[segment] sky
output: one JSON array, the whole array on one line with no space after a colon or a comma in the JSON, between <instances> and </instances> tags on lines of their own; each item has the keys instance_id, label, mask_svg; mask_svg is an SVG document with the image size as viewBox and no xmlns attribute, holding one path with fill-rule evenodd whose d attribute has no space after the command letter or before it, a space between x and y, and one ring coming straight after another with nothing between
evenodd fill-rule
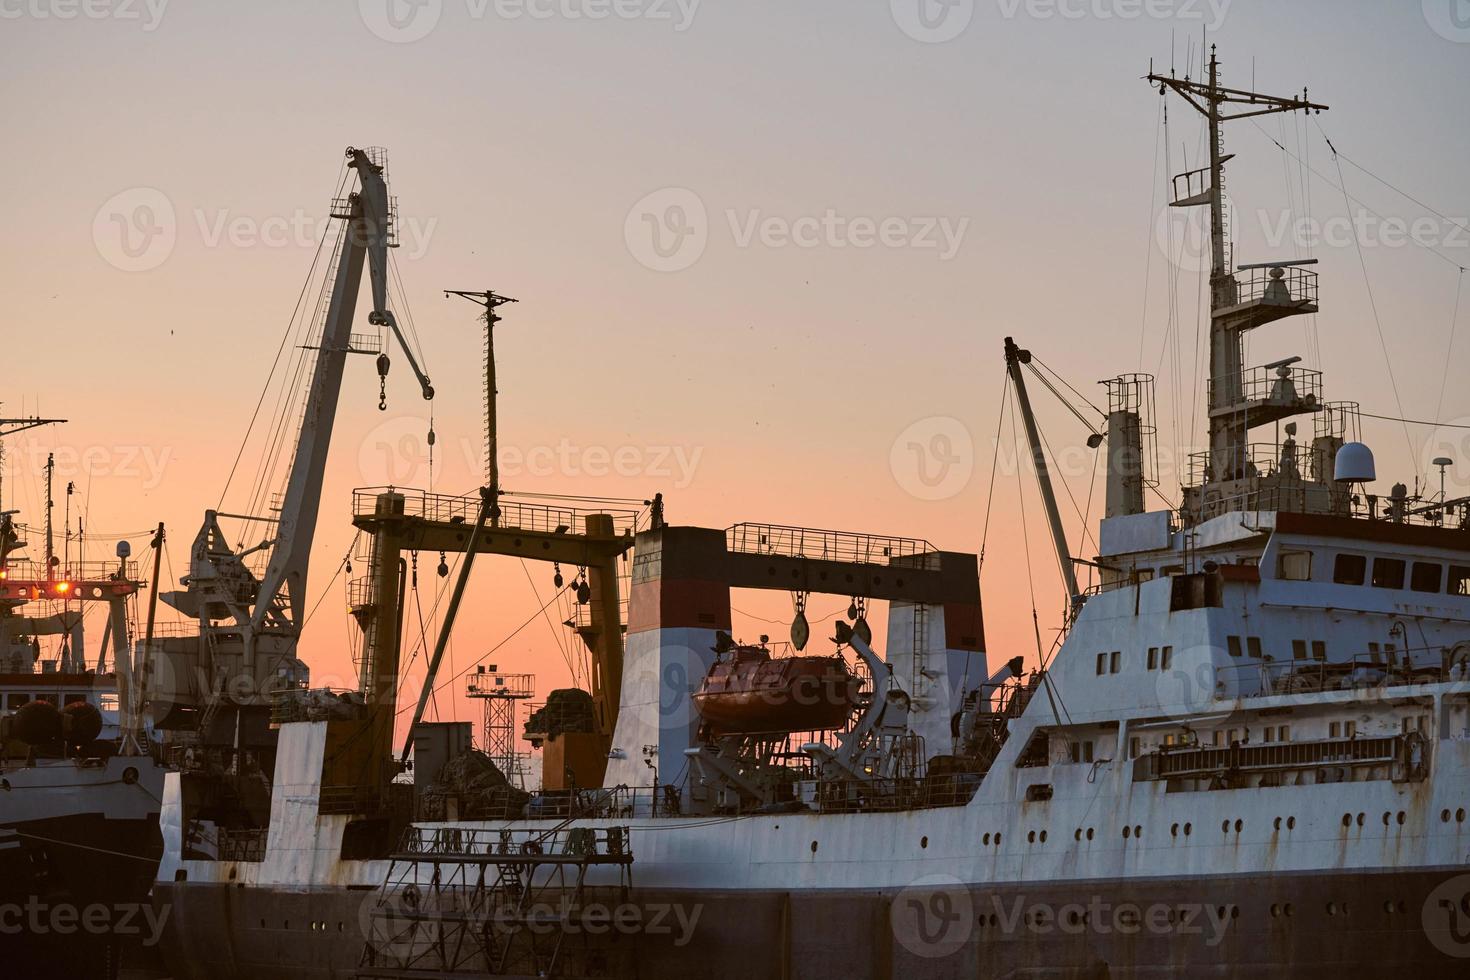
<instances>
[{"instance_id":1,"label":"sky","mask_svg":"<svg viewBox=\"0 0 1470 980\"><path fill-rule=\"evenodd\" d=\"M1470 340L1452 331L1470 251L1465 92L1470 90L1470 12L1461 0L890 0L348 0L238 4L128 0L0 0L0 70L6 138L6 373L0 411L70 420L8 440L3 504L40 523L40 465L55 451L59 483L73 481L94 559L166 522L169 575L178 578L205 508L216 506L314 260L347 146L385 146L400 211L396 262L435 398L436 470L424 458L428 410L396 350L383 412L371 357L348 362L308 591L322 598L301 645L321 684L354 683L341 563L352 544L351 489L391 483L468 493L482 478L480 338L472 307L442 290L491 288L519 299L498 331L504 482L507 490L645 499L664 492L669 522L717 527L752 521L909 536L986 556L982 582L992 663L1037 651L1031 609L1049 647L1064 604L1031 473L1000 418L1003 338L1012 335L1096 406L1104 379L1132 370L1157 374L1161 499L1178 500L1179 462L1201 442L1199 213L1163 208L1167 176L1200 166L1205 145L1198 115L1141 82L1150 67L1198 76L1202 43L1219 44L1224 84L1328 103L1327 113L1231 123L1225 137L1236 262L1317 257L1322 314L1266 327L1249 341L1252 365L1294 355L1324 373L1328 398L1441 426L1364 420L1362 436L1378 451L1380 485L1429 479L1431 458L1450 455L1449 491L1470 492L1469 391ZM551 569L485 562L449 656L455 672L485 661L537 674L541 693L567 682L566 640L536 613L552 592ZM1102 492L1084 427L1045 391L1031 392L1064 486L1062 509L1074 551L1090 557ZM737 594L735 633L784 639L792 605L787 594ZM846 597L814 597L809 614L820 625L847 607ZM435 701L439 718L477 716L448 693ZM246 451L232 493L254 481L258 447ZM424 555L423 606L445 585Z\"/></svg>"}]
</instances>

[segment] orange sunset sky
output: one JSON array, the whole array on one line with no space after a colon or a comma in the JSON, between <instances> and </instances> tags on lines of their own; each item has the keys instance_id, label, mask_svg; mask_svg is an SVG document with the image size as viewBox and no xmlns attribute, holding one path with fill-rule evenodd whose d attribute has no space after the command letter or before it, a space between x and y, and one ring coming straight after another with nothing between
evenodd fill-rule
<instances>
[{"instance_id":1,"label":"orange sunset sky","mask_svg":"<svg viewBox=\"0 0 1470 980\"><path fill-rule=\"evenodd\" d=\"M1470 241L1465 92L1470 91L1470 33L1445 2L1125 0L872 0L628 0L612 11L595 1L360 0L324 4L104 3L85 8L36 1L0 4L7 153L3 415L42 413L71 421L8 439L3 504L41 523L41 463L58 453L58 524L66 481L99 560L124 536L143 554L150 527L166 521L171 575L179 577L204 508L215 506L310 268L346 146L385 146L401 219L396 263L437 397L435 490L468 493L481 481L480 330L470 305L441 291L490 287L517 298L498 333L505 489L645 499L663 491L669 522L717 527L756 521L921 537L946 550L979 551L986 514L1008 334L1098 404L1102 379L1127 370L1157 373L1162 495L1178 500L1177 458L1199 446L1203 423L1195 344L1203 301L1197 220L1162 207L1166 176L1202 165L1200 118L1173 99L1165 141L1158 96L1139 79L1150 67L1199 70L1201 30L1220 48L1225 84L1330 103L1322 116L1233 123L1226 134L1236 262L1317 256L1322 314L1263 329L1251 342L1251 365L1294 354L1325 373L1329 399L1358 399L1367 413L1466 424L1470 344L1450 342ZM353 684L340 562L353 538L348 509L354 486L427 483L427 408L396 351L383 413L371 357L350 358L324 494L309 592L325 596L301 648L320 684ZM1029 466L1019 466L1006 419L982 583L991 662L1034 651L1030 576L1048 644L1064 605ZM462 671L532 617L551 591L551 568L485 560L452 647L450 667ZM1061 504L1075 551L1090 557L1102 498L1082 426L1037 385L1031 393L1067 487ZM1365 420L1382 481L1429 479L1432 457L1454 456L1450 492L1470 488L1467 430ZM503 669L536 672L541 692L568 681L564 632L535 620L489 658ZM790 596L737 594L736 634L785 639ZM812 598L817 649L846 597ZM260 452L252 442L225 508L242 507ZM420 556L423 608L434 605L437 556ZM441 695L437 717L474 718L471 706Z\"/></svg>"}]
</instances>

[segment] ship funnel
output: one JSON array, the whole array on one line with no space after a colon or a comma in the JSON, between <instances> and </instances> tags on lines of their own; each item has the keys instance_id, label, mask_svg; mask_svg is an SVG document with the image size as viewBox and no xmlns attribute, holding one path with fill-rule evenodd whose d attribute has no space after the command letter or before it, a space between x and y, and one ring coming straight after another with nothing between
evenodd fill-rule
<instances>
[{"instance_id":1,"label":"ship funnel","mask_svg":"<svg viewBox=\"0 0 1470 980\"><path fill-rule=\"evenodd\" d=\"M1373 453L1367 445L1359 442L1347 442L1339 449L1335 457L1334 480L1339 483L1361 483L1374 481L1377 477Z\"/></svg>"}]
</instances>

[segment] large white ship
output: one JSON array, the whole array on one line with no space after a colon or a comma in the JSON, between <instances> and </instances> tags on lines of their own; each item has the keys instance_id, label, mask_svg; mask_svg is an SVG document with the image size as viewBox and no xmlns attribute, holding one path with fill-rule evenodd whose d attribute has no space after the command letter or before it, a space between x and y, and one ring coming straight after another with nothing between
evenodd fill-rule
<instances>
[{"instance_id":1,"label":"large white ship","mask_svg":"<svg viewBox=\"0 0 1470 980\"><path fill-rule=\"evenodd\" d=\"M1210 212L1209 441L1176 508L1148 511L1151 378L1130 374L1111 381L1105 429L1093 443L1107 457L1106 515L1099 526L1096 587L1078 587L1025 387L1032 355L1007 339L1005 354L1072 600L1064 642L1040 672L986 659L976 558L913 539L750 524L720 530L666 525L661 514L504 495L494 473L482 494L462 499L390 488L356 495L355 524L373 540L368 576L352 594L364 640L358 693L281 697L268 815L232 806L240 765L168 775L161 817L165 849L153 901L169 908L169 962L178 977L519 976L762 977L1219 977L1466 976L1470 952L1470 501L1370 492L1376 466L1358 435L1356 405L1324 400L1320 374L1290 360L1249 368L1242 354L1247 332L1318 310L1316 274L1291 260L1231 266L1224 218L1222 125L1232 118L1326 107L1223 87L1213 55L1204 80L1149 75L1206 116L1210 165L1179 178L1179 204ZM467 790L446 776L466 753L463 728L413 721L414 786L403 782L394 731L406 551L463 554L445 637L477 554L498 554L579 567L577 629L593 664L590 716L565 726L541 716L546 786L532 798ZM833 658L786 658L730 638L732 588L853 596ZM808 722L853 691L848 674L862 683L836 728ZM867 602L888 602L886 637L869 640ZM381 227L386 203L364 194L353 219Z\"/></svg>"}]
</instances>

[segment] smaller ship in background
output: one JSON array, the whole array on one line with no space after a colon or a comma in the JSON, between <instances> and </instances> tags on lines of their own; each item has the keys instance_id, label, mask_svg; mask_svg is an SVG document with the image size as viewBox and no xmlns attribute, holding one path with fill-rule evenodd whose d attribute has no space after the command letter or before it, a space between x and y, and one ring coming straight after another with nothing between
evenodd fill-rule
<instances>
[{"instance_id":1,"label":"smaller ship in background","mask_svg":"<svg viewBox=\"0 0 1470 980\"><path fill-rule=\"evenodd\" d=\"M118 542L115 561L85 561L71 555L71 535L61 555L55 554L51 511L54 459L46 466L44 554L38 561L27 556L35 529L19 522L19 511L0 508L0 902L22 911L17 931L13 914L0 935L0 959L13 976L44 968L68 976L116 976L124 959L135 960L149 936L147 897L161 852L158 819L165 767L158 761L140 710L144 696L133 669L136 611L143 590L128 542ZM0 419L0 436L63 420ZM100 639L89 649L86 630L97 611L105 623Z\"/></svg>"}]
</instances>

